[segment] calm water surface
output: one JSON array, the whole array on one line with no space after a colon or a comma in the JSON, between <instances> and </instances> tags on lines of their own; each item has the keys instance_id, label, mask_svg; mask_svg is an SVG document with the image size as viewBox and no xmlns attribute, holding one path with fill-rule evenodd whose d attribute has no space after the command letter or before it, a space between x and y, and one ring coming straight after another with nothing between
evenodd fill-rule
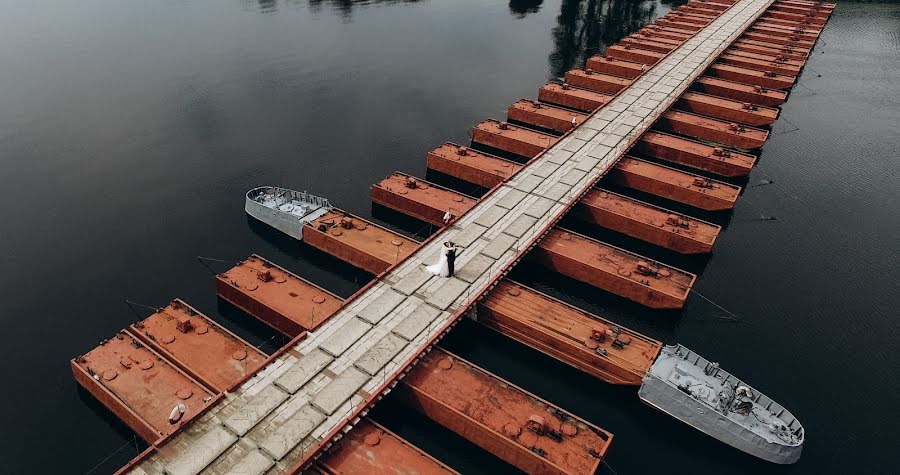
<instances>
[{"instance_id":1,"label":"calm water surface","mask_svg":"<svg viewBox=\"0 0 900 475\"><path fill-rule=\"evenodd\" d=\"M396 169L424 177L426 151L446 140L466 142L468 128L485 117L503 117L506 106L623 36L669 10L668 2L609 0L248 1L168 0L153 2L88 0L79 2L2 2L0 13L0 162L3 271L0 275L0 340L6 373L0 403L5 409L0 473L110 473L137 453L129 430L74 384L67 361L138 319L123 299L158 307L180 296L269 352L283 341L245 316L218 308L210 274L194 258L200 255L235 261L255 251L346 297L369 277L247 221L241 195L249 188L266 183L314 190L355 213L370 216L369 185ZM636 243L602 236L702 274L683 313L655 313L565 279L549 279L523 266L514 277L657 338L689 345L787 405L806 424L808 440L802 460L792 467L774 467L735 451L639 404L634 388L613 388L469 323L455 329L445 345L499 375L615 433L606 473L886 473L895 469L898 419L898 284L900 84L900 7L896 4L840 4L748 183L774 180L775 184L748 188L732 215L711 217L727 227L710 259L685 260ZM465 473L503 473L510 468L429 422L399 410L389 397L374 417Z\"/></svg>"}]
</instances>

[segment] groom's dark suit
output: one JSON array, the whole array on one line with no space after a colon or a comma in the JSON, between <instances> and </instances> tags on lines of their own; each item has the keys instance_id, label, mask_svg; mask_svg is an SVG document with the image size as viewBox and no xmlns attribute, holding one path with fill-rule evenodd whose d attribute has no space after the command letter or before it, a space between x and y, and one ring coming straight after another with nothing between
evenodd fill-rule
<instances>
[{"instance_id":1,"label":"groom's dark suit","mask_svg":"<svg viewBox=\"0 0 900 475\"><path fill-rule=\"evenodd\" d=\"M450 248L447 253L448 267L448 273L451 278L454 274L455 268L456 248Z\"/></svg>"}]
</instances>

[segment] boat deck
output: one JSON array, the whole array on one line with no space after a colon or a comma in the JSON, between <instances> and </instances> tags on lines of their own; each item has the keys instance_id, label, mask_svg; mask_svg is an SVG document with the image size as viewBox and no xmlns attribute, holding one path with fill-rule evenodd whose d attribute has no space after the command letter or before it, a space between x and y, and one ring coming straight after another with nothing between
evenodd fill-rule
<instances>
[{"instance_id":1,"label":"boat deck","mask_svg":"<svg viewBox=\"0 0 900 475\"><path fill-rule=\"evenodd\" d=\"M147 442L152 443L176 432L198 415L210 404L214 396L213 391L168 362L126 331L122 331L89 352L72 360L71 365L76 380ZM177 404L184 404L186 410L181 420L173 424L167 419Z\"/></svg>"},{"instance_id":2,"label":"boat deck","mask_svg":"<svg viewBox=\"0 0 900 475\"><path fill-rule=\"evenodd\" d=\"M451 143L447 143L427 153L427 168L485 188L491 188L509 179L523 167L521 164L463 146Z\"/></svg>"},{"instance_id":3,"label":"boat deck","mask_svg":"<svg viewBox=\"0 0 900 475\"><path fill-rule=\"evenodd\" d=\"M560 474L591 474L596 472L612 441L613 435L527 392L440 348L436 348L425 356L401 382L401 396L410 406L527 473Z\"/></svg>"},{"instance_id":4,"label":"boat deck","mask_svg":"<svg viewBox=\"0 0 900 475\"><path fill-rule=\"evenodd\" d=\"M344 437L336 445L330 452L317 462L314 471L326 475L394 475L398 474L419 475L455 475L457 472L367 417L359 423Z\"/></svg>"},{"instance_id":5,"label":"boat deck","mask_svg":"<svg viewBox=\"0 0 900 475\"><path fill-rule=\"evenodd\" d=\"M538 243L536 257L538 262L550 269L567 276L621 296L652 308L663 309L682 308L697 276L636 254L561 228L554 228Z\"/></svg>"},{"instance_id":6,"label":"boat deck","mask_svg":"<svg viewBox=\"0 0 900 475\"><path fill-rule=\"evenodd\" d=\"M573 211L576 217L589 223L607 228L683 254L696 254L712 252L712 248L721 230L720 226L677 213L673 211L643 202L603 189L596 189L586 194Z\"/></svg>"},{"instance_id":7,"label":"boat deck","mask_svg":"<svg viewBox=\"0 0 900 475\"><path fill-rule=\"evenodd\" d=\"M341 307L343 300L337 296L275 264L259 256L254 254L227 271L216 276L216 288L219 296L252 316L271 326L287 336L293 337L305 331L313 330L330 317Z\"/></svg>"},{"instance_id":8,"label":"boat deck","mask_svg":"<svg viewBox=\"0 0 900 475\"><path fill-rule=\"evenodd\" d=\"M181 300L175 300L166 307L151 315L146 319L131 326L130 330L146 344L190 374L207 385L221 392L228 390L234 385L244 380L246 376L255 372L266 361L266 355L254 347L201 313Z\"/></svg>"},{"instance_id":9,"label":"boat deck","mask_svg":"<svg viewBox=\"0 0 900 475\"><path fill-rule=\"evenodd\" d=\"M377 275L405 259L419 247L419 243L414 240L341 210L333 209L321 217L305 225L304 234L304 242L370 273Z\"/></svg>"},{"instance_id":10,"label":"boat deck","mask_svg":"<svg viewBox=\"0 0 900 475\"><path fill-rule=\"evenodd\" d=\"M662 346L660 342L579 309L521 284L504 279L479 303L478 322L501 333L612 384L639 386Z\"/></svg>"},{"instance_id":11,"label":"boat deck","mask_svg":"<svg viewBox=\"0 0 900 475\"><path fill-rule=\"evenodd\" d=\"M741 187L679 170L629 156L625 156L609 173L609 179L616 184L656 195L674 201L690 205L704 210L715 211L725 210L733 208L741 191Z\"/></svg>"},{"instance_id":12,"label":"boat deck","mask_svg":"<svg viewBox=\"0 0 900 475\"><path fill-rule=\"evenodd\" d=\"M470 210L478 201L474 198L460 193L411 176L401 172L395 172L388 177L373 185L371 190L373 202L435 226L441 227L447 224L444 220L445 214L449 212L451 221Z\"/></svg>"},{"instance_id":13,"label":"boat deck","mask_svg":"<svg viewBox=\"0 0 900 475\"><path fill-rule=\"evenodd\" d=\"M579 88L566 84L549 83L539 88L538 99L543 102L554 104L585 112L592 112L600 108L612 99L611 95L599 93Z\"/></svg>"}]
</instances>

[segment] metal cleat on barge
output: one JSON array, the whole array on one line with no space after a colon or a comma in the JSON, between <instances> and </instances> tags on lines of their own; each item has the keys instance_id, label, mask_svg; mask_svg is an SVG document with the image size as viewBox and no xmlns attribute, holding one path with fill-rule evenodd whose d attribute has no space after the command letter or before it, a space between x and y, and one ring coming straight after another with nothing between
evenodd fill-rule
<instances>
[{"instance_id":1,"label":"metal cleat on barge","mask_svg":"<svg viewBox=\"0 0 900 475\"><path fill-rule=\"evenodd\" d=\"M639 396L643 402L721 441L750 454L768 461L780 464L792 464L800 458L805 436L804 428L793 414L771 399L720 368L717 363L711 362L679 344L666 346L649 370L639 391Z\"/></svg>"}]
</instances>

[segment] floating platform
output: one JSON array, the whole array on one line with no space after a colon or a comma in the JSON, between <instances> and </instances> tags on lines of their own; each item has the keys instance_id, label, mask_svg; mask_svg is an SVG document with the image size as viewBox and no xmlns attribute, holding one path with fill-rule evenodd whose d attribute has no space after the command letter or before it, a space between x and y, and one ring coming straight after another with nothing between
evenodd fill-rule
<instances>
[{"instance_id":1,"label":"floating platform","mask_svg":"<svg viewBox=\"0 0 900 475\"><path fill-rule=\"evenodd\" d=\"M638 139L632 150L655 158L695 168L728 177L741 177L749 175L757 160L755 156L710 145L655 131L648 131Z\"/></svg>"},{"instance_id":2,"label":"floating platform","mask_svg":"<svg viewBox=\"0 0 900 475\"><path fill-rule=\"evenodd\" d=\"M769 89L784 90L789 89L794 85L796 78L792 76L787 76L770 71L762 71L724 64L719 63L711 65L706 71L707 76L758 86Z\"/></svg>"},{"instance_id":3,"label":"floating platform","mask_svg":"<svg viewBox=\"0 0 900 475\"><path fill-rule=\"evenodd\" d=\"M574 207L574 216L583 221L609 229L682 254L699 254L710 253L721 230L720 226L677 213L670 210L601 189L596 189L588 192Z\"/></svg>"},{"instance_id":4,"label":"floating platform","mask_svg":"<svg viewBox=\"0 0 900 475\"><path fill-rule=\"evenodd\" d=\"M427 168L485 188L491 188L506 181L523 168L521 164L463 146L449 142L427 153Z\"/></svg>"},{"instance_id":5,"label":"floating platform","mask_svg":"<svg viewBox=\"0 0 900 475\"><path fill-rule=\"evenodd\" d=\"M219 297L291 338L305 331L313 330L339 310L343 303L341 298L281 267L259 256L254 254L227 271L216 276L216 289Z\"/></svg>"},{"instance_id":6,"label":"floating platform","mask_svg":"<svg viewBox=\"0 0 900 475\"><path fill-rule=\"evenodd\" d=\"M639 30L638 33L659 38L664 38L682 41L685 41L693 36L694 32L673 28L665 27L654 24L650 24Z\"/></svg>"},{"instance_id":7,"label":"floating platform","mask_svg":"<svg viewBox=\"0 0 900 475\"><path fill-rule=\"evenodd\" d=\"M788 93L784 91L768 89L763 87L746 84L708 76L702 76L695 81L690 87L697 92L728 98L735 100L768 107L777 107L785 103L787 99Z\"/></svg>"},{"instance_id":8,"label":"floating platform","mask_svg":"<svg viewBox=\"0 0 900 475\"><path fill-rule=\"evenodd\" d=\"M601 73L588 69L573 69L565 73L565 82L571 85L610 95L616 94L632 84L633 80L622 77Z\"/></svg>"},{"instance_id":9,"label":"floating platform","mask_svg":"<svg viewBox=\"0 0 900 475\"><path fill-rule=\"evenodd\" d=\"M632 35L621 39L618 45L626 48L634 48L642 50L652 51L663 55L667 54L678 47L682 43L678 41L664 38L649 38L645 35L639 33L636 35Z\"/></svg>"},{"instance_id":10,"label":"floating platform","mask_svg":"<svg viewBox=\"0 0 900 475\"><path fill-rule=\"evenodd\" d=\"M76 381L147 442L151 444L174 433L195 417L201 414L214 399L214 392L166 360L127 331L123 330L85 355L74 358L70 363ZM179 404L185 405L185 412L177 422L169 423L170 412Z\"/></svg>"},{"instance_id":11,"label":"floating platform","mask_svg":"<svg viewBox=\"0 0 900 475\"><path fill-rule=\"evenodd\" d=\"M608 47L606 51L607 56L617 59L647 64L649 66L653 65L665 57L667 53L658 52L648 49L631 46L627 44L621 45L616 44ZM567 82L570 82L567 77Z\"/></svg>"},{"instance_id":12,"label":"floating platform","mask_svg":"<svg viewBox=\"0 0 900 475\"><path fill-rule=\"evenodd\" d=\"M635 79L645 72L647 68L645 64L637 62L626 61L606 56L593 56L587 60L586 65L587 69L601 73L622 77L630 79Z\"/></svg>"},{"instance_id":13,"label":"floating platform","mask_svg":"<svg viewBox=\"0 0 900 475\"><path fill-rule=\"evenodd\" d=\"M696 32L702 29L702 27L694 24L676 20L670 17L663 17L658 19L655 23L660 26L665 27L669 27L692 32Z\"/></svg>"},{"instance_id":14,"label":"floating platform","mask_svg":"<svg viewBox=\"0 0 900 475\"><path fill-rule=\"evenodd\" d=\"M767 126L773 124L779 115L781 109L759 106L754 104L721 97L692 92L687 92L680 97L676 103L673 110L681 110L755 127Z\"/></svg>"},{"instance_id":15,"label":"floating platform","mask_svg":"<svg viewBox=\"0 0 900 475\"><path fill-rule=\"evenodd\" d=\"M539 100L546 103L555 104L588 113L595 111L612 99L611 95L599 93L585 89L574 87L566 83L548 83L540 88L538 95Z\"/></svg>"},{"instance_id":16,"label":"floating platform","mask_svg":"<svg viewBox=\"0 0 900 475\"><path fill-rule=\"evenodd\" d=\"M662 347L662 343L589 313L523 285L507 280L501 280L478 305L478 321L504 335L522 343L611 384L639 386Z\"/></svg>"},{"instance_id":17,"label":"floating platform","mask_svg":"<svg viewBox=\"0 0 900 475\"><path fill-rule=\"evenodd\" d=\"M606 454L613 438L611 434L440 348L436 348L423 357L398 386L402 397L411 407L526 473L555 474L594 474Z\"/></svg>"},{"instance_id":18,"label":"floating platform","mask_svg":"<svg viewBox=\"0 0 900 475\"><path fill-rule=\"evenodd\" d=\"M632 157L626 156L620 160L607 176L610 181L616 184L709 211L719 211L732 209L742 189L737 186Z\"/></svg>"},{"instance_id":19,"label":"floating platform","mask_svg":"<svg viewBox=\"0 0 900 475\"><path fill-rule=\"evenodd\" d=\"M560 133L565 133L582 124L587 118L586 114L575 111L554 106L536 101L522 99L511 105L508 110L508 120L515 121L539 128L554 131Z\"/></svg>"},{"instance_id":20,"label":"floating platform","mask_svg":"<svg viewBox=\"0 0 900 475\"><path fill-rule=\"evenodd\" d=\"M780 58L805 63L809 58L809 51L788 46L779 45L751 40L736 40L727 51L733 54L740 54L745 53L766 55L771 57Z\"/></svg>"},{"instance_id":21,"label":"floating platform","mask_svg":"<svg viewBox=\"0 0 900 475\"><path fill-rule=\"evenodd\" d=\"M219 392L225 392L257 371L266 361L266 355L236 335L216 323L181 300L176 299L166 307L154 313L144 320L133 325L128 329L147 345L194 378Z\"/></svg>"},{"instance_id":22,"label":"floating platform","mask_svg":"<svg viewBox=\"0 0 900 475\"><path fill-rule=\"evenodd\" d=\"M769 135L769 131L755 128L736 123L676 110L669 110L662 115L655 125L658 129L709 142L713 142L742 149L756 149L763 146Z\"/></svg>"},{"instance_id":23,"label":"floating platform","mask_svg":"<svg viewBox=\"0 0 900 475\"><path fill-rule=\"evenodd\" d=\"M313 247L375 275L379 274L401 261L418 248L419 243L402 235L336 208L316 220L305 225L304 241Z\"/></svg>"},{"instance_id":24,"label":"floating platform","mask_svg":"<svg viewBox=\"0 0 900 475\"><path fill-rule=\"evenodd\" d=\"M553 228L538 244L534 252L539 263L552 270L649 307L657 309L678 309L683 307L696 278L693 274L671 267L630 252L561 228Z\"/></svg>"},{"instance_id":25,"label":"floating platform","mask_svg":"<svg viewBox=\"0 0 900 475\"><path fill-rule=\"evenodd\" d=\"M400 172L394 173L371 187L372 202L378 204L438 227L442 227L448 224L444 220L446 213L450 212L451 222L466 213L477 203L477 199L414 177Z\"/></svg>"},{"instance_id":26,"label":"floating platform","mask_svg":"<svg viewBox=\"0 0 900 475\"><path fill-rule=\"evenodd\" d=\"M317 461L312 472L327 475L394 475L398 474L421 475L454 475L458 473L392 432L368 418L364 418L325 455Z\"/></svg>"},{"instance_id":27,"label":"floating platform","mask_svg":"<svg viewBox=\"0 0 900 475\"><path fill-rule=\"evenodd\" d=\"M722 63L761 71L772 71L779 74L795 77L799 75L803 67L804 61L769 56L743 51L727 51L718 57L718 61Z\"/></svg>"},{"instance_id":28,"label":"floating platform","mask_svg":"<svg viewBox=\"0 0 900 475\"><path fill-rule=\"evenodd\" d=\"M481 144L516 155L531 159L556 143L558 138L548 134L523 127L517 126L491 119L478 123L472 130L472 139L473 143Z\"/></svg>"},{"instance_id":29,"label":"floating platform","mask_svg":"<svg viewBox=\"0 0 900 475\"><path fill-rule=\"evenodd\" d=\"M752 27L742 34L740 38L743 39L751 39L776 44L787 45L810 50L815 46L815 42L795 36L785 35L778 33L774 34L770 32L757 30Z\"/></svg>"}]
</instances>

